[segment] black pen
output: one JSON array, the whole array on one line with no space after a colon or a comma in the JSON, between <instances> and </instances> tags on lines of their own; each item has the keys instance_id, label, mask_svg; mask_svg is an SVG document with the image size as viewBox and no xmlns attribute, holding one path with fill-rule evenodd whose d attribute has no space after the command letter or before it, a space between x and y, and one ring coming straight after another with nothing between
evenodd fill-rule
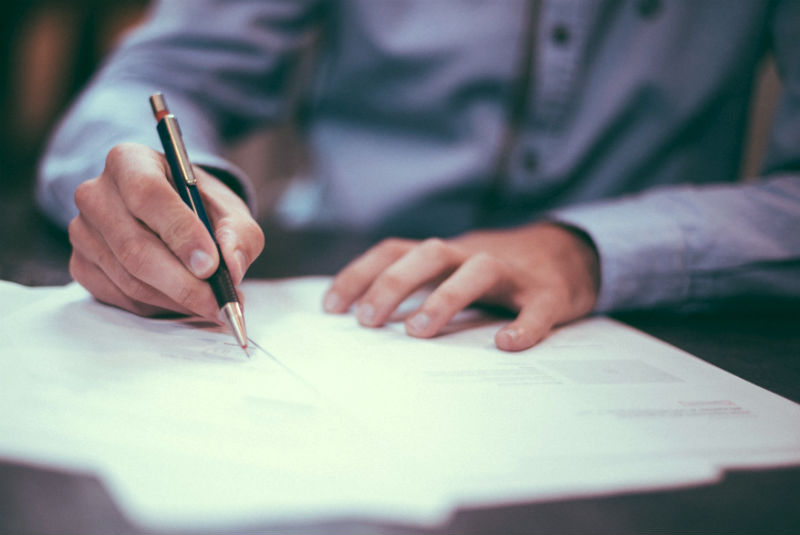
<instances>
[{"instance_id":1,"label":"black pen","mask_svg":"<svg viewBox=\"0 0 800 535\"><path fill-rule=\"evenodd\" d=\"M218 305L225 316L239 344L244 350L247 346L247 338L243 313L240 301L203 204L196 183L196 179L181 135L181 131L175 116L169 112L162 94L159 92L152 95L149 100L157 121L157 130L178 192L183 200L204 224L216 245L219 257L219 264L217 269L208 279Z\"/></svg>"}]
</instances>

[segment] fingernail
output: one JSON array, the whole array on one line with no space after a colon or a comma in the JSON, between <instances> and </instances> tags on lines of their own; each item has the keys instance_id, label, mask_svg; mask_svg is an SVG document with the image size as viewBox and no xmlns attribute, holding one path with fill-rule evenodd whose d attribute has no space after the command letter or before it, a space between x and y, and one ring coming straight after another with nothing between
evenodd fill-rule
<instances>
[{"instance_id":1,"label":"fingernail","mask_svg":"<svg viewBox=\"0 0 800 535\"><path fill-rule=\"evenodd\" d=\"M357 317L362 324L371 324L375 317L376 312L374 306L370 304L366 303L365 304L361 304L357 307L356 314Z\"/></svg>"},{"instance_id":2,"label":"fingernail","mask_svg":"<svg viewBox=\"0 0 800 535\"><path fill-rule=\"evenodd\" d=\"M205 252L201 250L194 250L191 254L189 262L189 267L193 274L199 278L205 278L213 266L213 258Z\"/></svg>"},{"instance_id":3,"label":"fingernail","mask_svg":"<svg viewBox=\"0 0 800 535\"><path fill-rule=\"evenodd\" d=\"M502 345L508 347L512 347L518 342L520 335L518 330L514 328L507 328L502 330L498 333L498 337L502 341Z\"/></svg>"},{"instance_id":4,"label":"fingernail","mask_svg":"<svg viewBox=\"0 0 800 535\"><path fill-rule=\"evenodd\" d=\"M323 307L326 312L337 312L340 301L340 298L337 293L333 292L329 292L325 297L323 301Z\"/></svg>"},{"instance_id":5,"label":"fingernail","mask_svg":"<svg viewBox=\"0 0 800 535\"><path fill-rule=\"evenodd\" d=\"M414 316L408 320L408 327L412 332L421 334L425 332L430 324L431 320L428 314L424 313L419 313Z\"/></svg>"}]
</instances>

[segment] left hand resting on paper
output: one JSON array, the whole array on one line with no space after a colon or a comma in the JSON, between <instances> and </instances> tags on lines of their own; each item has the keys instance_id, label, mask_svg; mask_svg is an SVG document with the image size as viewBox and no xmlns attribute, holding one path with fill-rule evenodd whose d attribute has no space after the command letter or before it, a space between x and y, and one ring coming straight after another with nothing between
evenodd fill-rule
<instances>
[{"instance_id":1,"label":"left hand resting on paper","mask_svg":"<svg viewBox=\"0 0 800 535\"><path fill-rule=\"evenodd\" d=\"M498 348L509 351L523 350L535 345L555 326L584 316L594 308L599 284L599 263L597 253L590 241L576 231L551 223L540 223L510 230L476 231L448 240L434 238L422 241L391 239L384 240L350 263L336 276L323 301L324 310L334 313L344 313L355 303L355 313L361 325L375 327L383 325L402 301L421 287L433 283L436 287L419 308L404 321L408 335L425 338L433 337L461 310L475 302L501 306L518 313L516 319L496 332L495 341Z\"/></svg>"}]
</instances>

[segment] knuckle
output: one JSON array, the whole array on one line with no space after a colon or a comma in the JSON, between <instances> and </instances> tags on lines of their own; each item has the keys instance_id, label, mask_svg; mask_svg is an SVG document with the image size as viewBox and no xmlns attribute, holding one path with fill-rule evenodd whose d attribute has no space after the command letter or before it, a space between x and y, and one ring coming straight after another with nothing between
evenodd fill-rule
<instances>
[{"instance_id":1,"label":"knuckle","mask_svg":"<svg viewBox=\"0 0 800 535\"><path fill-rule=\"evenodd\" d=\"M120 160L124 158L127 153L128 149L128 143L122 143L114 146L109 150L106 156L105 161L105 165L106 169L113 168Z\"/></svg>"},{"instance_id":2,"label":"knuckle","mask_svg":"<svg viewBox=\"0 0 800 535\"><path fill-rule=\"evenodd\" d=\"M463 295L459 292L445 288L441 288L432 295L431 303L430 304L432 308L440 309L443 308L449 310L461 306L464 299Z\"/></svg>"},{"instance_id":3,"label":"knuckle","mask_svg":"<svg viewBox=\"0 0 800 535\"><path fill-rule=\"evenodd\" d=\"M123 269L111 251L107 247L99 250L95 251L96 259L96 265L106 273L109 274L117 274Z\"/></svg>"},{"instance_id":4,"label":"knuckle","mask_svg":"<svg viewBox=\"0 0 800 535\"><path fill-rule=\"evenodd\" d=\"M393 293L400 291L408 285L408 278L398 273L391 271L385 271L378 277L373 285L376 291L389 291Z\"/></svg>"},{"instance_id":5,"label":"knuckle","mask_svg":"<svg viewBox=\"0 0 800 535\"><path fill-rule=\"evenodd\" d=\"M106 168L112 168L117 164L127 159L132 154L139 151L140 146L131 142L122 142L112 147L107 154L105 162Z\"/></svg>"},{"instance_id":6,"label":"knuckle","mask_svg":"<svg viewBox=\"0 0 800 535\"><path fill-rule=\"evenodd\" d=\"M187 310L194 311L197 309L197 305L196 294L193 287L188 284L184 284L177 287L172 298L178 304Z\"/></svg>"},{"instance_id":7,"label":"knuckle","mask_svg":"<svg viewBox=\"0 0 800 535\"><path fill-rule=\"evenodd\" d=\"M453 247L445 241L440 238L428 238L421 243L418 247L418 250L423 257L429 261L440 260L444 260L450 262L454 260L455 254Z\"/></svg>"},{"instance_id":8,"label":"knuckle","mask_svg":"<svg viewBox=\"0 0 800 535\"><path fill-rule=\"evenodd\" d=\"M176 248L182 244L192 241L203 230L198 226L201 224L198 218L181 216L176 218L164 229L162 239L172 247Z\"/></svg>"},{"instance_id":9,"label":"knuckle","mask_svg":"<svg viewBox=\"0 0 800 535\"><path fill-rule=\"evenodd\" d=\"M492 255L486 252L478 252L471 256L467 261L471 263L478 269L485 272L496 272L501 270L503 265L502 261L501 261Z\"/></svg>"},{"instance_id":10,"label":"knuckle","mask_svg":"<svg viewBox=\"0 0 800 535\"><path fill-rule=\"evenodd\" d=\"M131 181L125 186L124 199L125 203L134 214L140 214L144 212L152 202L155 196L159 194L160 189L156 181L152 180L139 180L135 181Z\"/></svg>"},{"instance_id":11,"label":"knuckle","mask_svg":"<svg viewBox=\"0 0 800 535\"><path fill-rule=\"evenodd\" d=\"M419 247L423 249L428 250L434 253L440 253L449 250L449 248L445 241L440 238L432 237L434 238L427 238L421 243Z\"/></svg>"},{"instance_id":12,"label":"knuckle","mask_svg":"<svg viewBox=\"0 0 800 535\"><path fill-rule=\"evenodd\" d=\"M70 221L67 228L67 233L68 239L73 251L79 251L86 252L97 248L86 223L83 221L80 215Z\"/></svg>"},{"instance_id":13,"label":"knuckle","mask_svg":"<svg viewBox=\"0 0 800 535\"><path fill-rule=\"evenodd\" d=\"M359 267L352 266L339 273L331 286L333 290L342 296L348 299L354 299L360 296L364 296L375 288L381 289L380 284L375 276L369 272Z\"/></svg>"},{"instance_id":14,"label":"knuckle","mask_svg":"<svg viewBox=\"0 0 800 535\"><path fill-rule=\"evenodd\" d=\"M479 253L469 258L465 267L481 285L487 288L491 287L500 288L513 288L524 286L527 275L525 271L521 271L516 267L488 253Z\"/></svg>"},{"instance_id":15,"label":"knuckle","mask_svg":"<svg viewBox=\"0 0 800 535\"><path fill-rule=\"evenodd\" d=\"M116 283L125 295L134 300L141 302L146 302L151 299L152 299L153 293L152 289L143 282L137 278L132 276L128 273L122 273L118 274Z\"/></svg>"},{"instance_id":16,"label":"knuckle","mask_svg":"<svg viewBox=\"0 0 800 535\"><path fill-rule=\"evenodd\" d=\"M127 174L126 171L131 168L129 163L136 154L141 152L141 146L130 142L125 142L113 146L106 155L104 172L102 174L109 175L112 179L121 177Z\"/></svg>"},{"instance_id":17,"label":"knuckle","mask_svg":"<svg viewBox=\"0 0 800 535\"><path fill-rule=\"evenodd\" d=\"M94 178L83 182L79 184L74 193L74 201L76 206L80 212L84 212L90 208L97 196L96 192L98 179Z\"/></svg>"},{"instance_id":18,"label":"knuckle","mask_svg":"<svg viewBox=\"0 0 800 535\"><path fill-rule=\"evenodd\" d=\"M120 262L127 271L135 276L141 274L150 261L149 244L144 240L135 237L126 239L122 242L118 256Z\"/></svg>"},{"instance_id":19,"label":"knuckle","mask_svg":"<svg viewBox=\"0 0 800 535\"><path fill-rule=\"evenodd\" d=\"M408 248L408 241L398 238L393 237L382 240L375 248L379 253L395 256L404 253Z\"/></svg>"}]
</instances>

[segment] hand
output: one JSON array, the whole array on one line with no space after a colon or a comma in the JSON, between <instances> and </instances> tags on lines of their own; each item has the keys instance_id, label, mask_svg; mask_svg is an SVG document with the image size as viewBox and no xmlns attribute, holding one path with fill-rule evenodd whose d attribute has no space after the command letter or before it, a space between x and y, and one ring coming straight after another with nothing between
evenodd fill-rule
<instances>
[{"instance_id":1,"label":"hand","mask_svg":"<svg viewBox=\"0 0 800 535\"><path fill-rule=\"evenodd\" d=\"M75 201L80 214L69 224L69 235L73 250L70 262L70 274L100 301L146 316L174 313L193 315L217 321L217 305L206 279L215 271L219 260L214 242L200 220L182 200L168 178L168 165L163 155L142 145L120 144L109 152L103 172L99 176L80 185L75 192ZM263 248L264 236L258 224L251 218L244 202L219 180L199 168L195 168L199 189L218 241L235 284L241 281L246 270Z\"/></svg>"},{"instance_id":2,"label":"hand","mask_svg":"<svg viewBox=\"0 0 800 535\"><path fill-rule=\"evenodd\" d=\"M405 320L408 335L425 338L435 336L458 312L474 302L500 305L518 313L517 318L496 333L495 342L498 348L510 351L527 349L537 343L555 326L588 314L595 305L599 281L598 256L591 242L577 232L556 224L544 223L511 230L473 232L451 240L429 239L421 242L397 239L386 239L346 266L335 278L323 301L323 306L327 312L343 313L356 303L355 314L362 325L376 327L384 324L401 302L422 286L435 282L437 286L418 309Z\"/></svg>"}]
</instances>

